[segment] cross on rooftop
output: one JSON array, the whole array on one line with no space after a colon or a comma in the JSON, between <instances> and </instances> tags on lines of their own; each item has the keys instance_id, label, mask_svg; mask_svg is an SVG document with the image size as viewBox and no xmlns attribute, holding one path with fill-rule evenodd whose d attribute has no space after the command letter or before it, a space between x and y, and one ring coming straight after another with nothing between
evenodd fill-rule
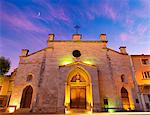
<instances>
[{"instance_id":1,"label":"cross on rooftop","mask_svg":"<svg viewBox=\"0 0 150 115\"><path fill-rule=\"evenodd\" d=\"M76 33L77 35L80 27L79 25L75 25L74 28L76 29Z\"/></svg>"}]
</instances>

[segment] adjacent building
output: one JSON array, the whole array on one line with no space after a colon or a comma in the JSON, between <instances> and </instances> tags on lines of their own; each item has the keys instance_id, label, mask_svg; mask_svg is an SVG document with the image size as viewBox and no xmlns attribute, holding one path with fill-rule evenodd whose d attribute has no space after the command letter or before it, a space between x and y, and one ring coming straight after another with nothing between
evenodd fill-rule
<instances>
[{"instance_id":1,"label":"adjacent building","mask_svg":"<svg viewBox=\"0 0 150 115\"><path fill-rule=\"evenodd\" d=\"M9 104L10 99L12 91L14 84L15 75L16 69L15 71L10 74L12 75L8 75L0 76L0 110L1 110L7 107Z\"/></svg>"},{"instance_id":2,"label":"adjacent building","mask_svg":"<svg viewBox=\"0 0 150 115\"><path fill-rule=\"evenodd\" d=\"M139 92L138 92L141 98L141 100L143 107L144 111L150 111L150 55L146 55L142 54L143 55L131 55L134 73L134 75L136 79L139 90Z\"/></svg>"}]
</instances>

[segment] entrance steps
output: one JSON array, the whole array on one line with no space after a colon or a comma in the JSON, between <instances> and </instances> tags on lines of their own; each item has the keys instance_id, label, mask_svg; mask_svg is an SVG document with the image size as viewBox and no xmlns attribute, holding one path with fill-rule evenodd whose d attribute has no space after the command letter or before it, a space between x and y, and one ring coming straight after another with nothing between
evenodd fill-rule
<instances>
[{"instance_id":1,"label":"entrance steps","mask_svg":"<svg viewBox=\"0 0 150 115\"><path fill-rule=\"evenodd\" d=\"M20 108L16 110L16 113L30 113L30 108Z\"/></svg>"},{"instance_id":2,"label":"entrance steps","mask_svg":"<svg viewBox=\"0 0 150 115\"><path fill-rule=\"evenodd\" d=\"M84 114L88 113L88 110L84 109L71 109L70 108L69 113L74 114L80 114L78 113Z\"/></svg>"}]
</instances>

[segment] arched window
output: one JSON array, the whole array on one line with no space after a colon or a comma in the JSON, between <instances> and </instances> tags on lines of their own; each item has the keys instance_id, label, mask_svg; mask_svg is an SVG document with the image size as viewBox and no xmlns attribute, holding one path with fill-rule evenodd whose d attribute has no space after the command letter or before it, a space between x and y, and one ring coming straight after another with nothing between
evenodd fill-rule
<instances>
[{"instance_id":1,"label":"arched window","mask_svg":"<svg viewBox=\"0 0 150 115\"><path fill-rule=\"evenodd\" d=\"M123 73L121 76L121 82L125 82L125 75Z\"/></svg>"},{"instance_id":2,"label":"arched window","mask_svg":"<svg viewBox=\"0 0 150 115\"><path fill-rule=\"evenodd\" d=\"M127 110L130 108L129 97L128 96L128 92L123 86L121 89L121 96L122 100L123 108Z\"/></svg>"},{"instance_id":3,"label":"arched window","mask_svg":"<svg viewBox=\"0 0 150 115\"><path fill-rule=\"evenodd\" d=\"M22 95L20 106L20 108L30 108L32 98L33 88L30 86L28 86L24 88Z\"/></svg>"},{"instance_id":4,"label":"arched window","mask_svg":"<svg viewBox=\"0 0 150 115\"><path fill-rule=\"evenodd\" d=\"M31 74L30 73L27 77L26 81L28 82L32 81L33 75Z\"/></svg>"}]
</instances>

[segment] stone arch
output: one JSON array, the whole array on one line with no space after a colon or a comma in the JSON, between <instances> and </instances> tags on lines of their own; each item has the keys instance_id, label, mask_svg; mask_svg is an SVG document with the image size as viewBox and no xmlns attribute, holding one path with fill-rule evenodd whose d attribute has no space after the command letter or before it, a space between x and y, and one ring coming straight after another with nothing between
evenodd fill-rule
<instances>
[{"instance_id":1,"label":"stone arch","mask_svg":"<svg viewBox=\"0 0 150 115\"><path fill-rule=\"evenodd\" d=\"M130 106L129 98L127 89L123 87L121 89L121 96L123 109L128 110L129 110Z\"/></svg>"},{"instance_id":2,"label":"stone arch","mask_svg":"<svg viewBox=\"0 0 150 115\"><path fill-rule=\"evenodd\" d=\"M75 108L86 109L90 110L93 105L92 98L92 92L91 77L87 71L83 68L78 66L79 67L76 67L69 72L66 80L65 93L65 105L67 109ZM78 103L77 101L78 99Z\"/></svg>"},{"instance_id":3,"label":"stone arch","mask_svg":"<svg viewBox=\"0 0 150 115\"><path fill-rule=\"evenodd\" d=\"M67 82L69 83L73 77L73 75L77 74L78 73L82 74L80 75L83 76L86 81L86 82L91 83L91 79L90 75L83 67L77 66L77 67L72 69L69 73L67 77Z\"/></svg>"},{"instance_id":4,"label":"stone arch","mask_svg":"<svg viewBox=\"0 0 150 115\"><path fill-rule=\"evenodd\" d=\"M30 108L31 103L32 99L33 89L31 85L27 86L23 89L23 91L21 99L20 108Z\"/></svg>"}]
</instances>

